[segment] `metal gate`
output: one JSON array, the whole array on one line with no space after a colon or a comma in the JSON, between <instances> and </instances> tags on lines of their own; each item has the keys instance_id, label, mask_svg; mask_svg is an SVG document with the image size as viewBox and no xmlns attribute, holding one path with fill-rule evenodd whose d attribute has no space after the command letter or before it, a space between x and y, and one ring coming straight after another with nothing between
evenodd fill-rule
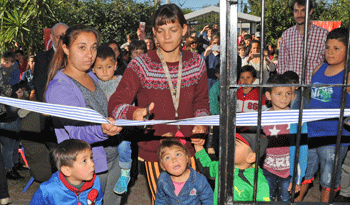
<instances>
[{"instance_id":1,"label":"metal gate","mask_svg":"<svg viewBox=\"0 0 350 205\"><path fill-rule=\"evenodd\" d=\"M249 85L237 85L237 58L238 54L237 47L238 9L238 0L220 0L220 43L221 50L220 85L220 120L219 163L219 189L218 205L228 204L287 204L284 202L256 202L257 184L257 178L258 166L255 166L254 197L254 201L246 203L238 202L233 202L234 174L234 160L235 140L236 128L236 105L237 97L236 92L239 87L249 87ZM330 198L328 203L313 202L308 203L304 202L298 202L298 204L333 204L335 181L335 175L339 161L339 151L340 145L344 111L346 96L346 79L348 78L349 66L350 40L347 50L347 56L345 68L345 74L343 78L343 84L321 85L324 87L330 86L334 87L338 86L342 87L341 106L341 113L337 129L338 131L336 143L336 148L334 168L332 175L331 189ZM301 78L301 84L295 85L301 87L301 102L299 112L299 118L297 132L296 154L294 164L298 163L300 146L303 105L305 87L311 87L311 84L305 84L305 76L307 41L307 32L304 32L303 53L303 72ZM265 1L261 0L261 9L262 13L261 18L261 55L263 55L265 32ZM257 123L258 127L261 127L261 121L262 95L264 87L274 87L277 85L263 85L261 79L259 85L254 86L259 88L258 120ZM292 200L290 204L295 204L294 199L294 193L296 182L296 175L293 176ZM310 2L306 1L306 11L310 9ZM305 22L309 21L309 14L306 12ZM305 25L305 31L307 31L309 26L306 22ZM263 66L263 58L261 57L260 65ZM262 79L262 71L257 78ZM297 166L294 166L294 174L297 170ZM293 86L291 83L283 86ZM257 129L257 134L260 134L260 129ZM256 165L259 165L259 160L257 160Z\"/></svg>"}]
</instances>

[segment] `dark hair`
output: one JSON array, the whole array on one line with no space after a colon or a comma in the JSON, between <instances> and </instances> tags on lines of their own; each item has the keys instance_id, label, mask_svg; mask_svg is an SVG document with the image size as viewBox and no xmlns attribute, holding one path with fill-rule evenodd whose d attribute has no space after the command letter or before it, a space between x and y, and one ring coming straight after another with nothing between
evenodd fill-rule
<instances>
[{"instance_id":1,"label":"dark hair","mask_svg":"<svg viewBox=\"0 0 350 205\"><path fill-rule=\"evenodd\" d=\"M20 89L22 89L24 93L25 97L29 96L29 92L27 92L31 90L31 89L27 83L26 81L22 80L19 81L19 82L12 86L12 90L11 97L13 98L17 98L17 94L16 92Z\"/></svg>"},{"instance_id":2,"label":"dark hair","mask_svg":"<svg viewBox=\"0 0 350 205\"><path fill-rule=\"evenodd\" d=\"M23 50L17 50L16 49L15 54L20 53L23 57L24 55L24 54Z\"/></svg>"},{"instance_id":3,"label":"dark hair","mask_svg":"<svg viewBox=\"0 0 350 205\"><path fill-rule=\"evenodd\" d=\"M250 45L254 45L252 44L256 43L260 46L258 47L261 47L261 42L257 40L252 40Z\"/></svg>"},{"instance_id":4,"label":"dark hair","mask_svg":"<svg viewBox=\"0 0 350 205\"><path fill-rule=\"evenodd\" d=\"M129 45L129 52L131 57L131 53L132 51L140 49L144 51L144 53L147 53L147 46L144 40L133 40Z\"/></svg>"},{"instance_id":5,"label":"dark hair","mask_svg":"<svg viewBox=\"0 0 350 205\"><path fill-rule=\"evenodd\" d=\"M250 72L252 74L253 78L257 78L257 71L254 69L255 68L249 65L244 65L246 66L241 67L239 71L239 75L240 77L241 73L246 72Z\"/></svg>"},{"instance_id":6,"label":"dark hair","mask_svg":"<svg viewBox=\"0 0 350 205\"><path fill-rule=\"evenodd\" d=\"M3 59L6 60L10 60L11 62L15 62L15 53L11 51L5 51L2 56Z\"/></svg>"},{"instance_id":7,"label":"dark hair","mask_svg":"<svg viewBox=\"0 0 350 205\"><path fill-rule=\"evenodd\" d=\"M343 43L346 48L348 45L349 32L348 29L341 27L343 28L337 28L328 33L327 37L327 41L331 39L335 39Z\"/></svg>"},{"instance_id":8,"label":"dark hair","mask_svg":"<svg viewBox=\"0 0 350 205\"><path fill-rule=\"evenodd\" d=\"M293 10L294 12L294 7L296 3L302 6L306 6L306 0L294 0L291 5L292 12ZM310 2L309 7L309 11L310 13L311 9L313 9L313 5L312 0L308 1Z\"/></svg>"},{"instance_id":9,"label":"dark hair","mask_svg":"<svg viewBox=\"0 0 350 205\"><path fill-rule=\"evenodd\" d=\"M148 35L148 36L145 37L144 41L147 40L151 40L151 41L153 45L153 49L155 49L156 46L155 45L154 38L153 37Z\"/></svg>"},{"instance_id":10,"label":"dark hair","mask_svg":"<svg viewBox=\"0 0 350 205\"><path fill-rule=\"evenodd\" d=\"M280 85L286 84L290 84L292 83L291 80L284 75L280 74L275 74L268 78L266 85L267 84L282 84ZM274 87L266 87L266 91L264 92L268 92L271 93L271 92Z\"/></svg>"},{"instance_id":11,"label":"dark hair","mask_svg":"<svg viewBox=\"0 0 350 205\"><path fill-rule=\"evenodd\" d=\"M88 149L92 150L90 144L85 141L77 139L67 139L58 144L56 148L54 149L53 153L53 157L57 168L60 172L60 168L63 166L73 167L73 164L76 159L77 155L83 151Z\"/></svg>"},{"instance_id":12,"label":"dark hair","mask_svg":"<svg viewBox=\"0 0 350 205\"><path fill-rule=\"evenodd\" d=\"M184 24L187 24L187 22L184 16L183 12L177 5L173 4L165 4L161 6L160 6L154 14L152 22L153 22L153 27L156 29L160 26L164 25L171 22L172 23L176 23L174 22L178 21L182 28Z\"/></svg>"},{"instance_id":13,"label":"dark hair","mask_svg":"<svg viewBox=\"0 0 350 205\"><path fill-rule=\"evenodd\" d=\"M297 84L299 83L299 78L298 74L293 71L287 71L282 74L282 75L288 78L288 80L289 78L291 82Z\"/></svg>"},{"instance_id":14,"label":"dark hair","mask_svg":"<svg viewBox=\"0 0 350 205\"><path fill-rule=\"evenodd\" d=\"M92 33L96 36L97 42L98 45L100 41L100 34L95 28L81 24L77 24L68 28L63 36L61 36L59 41L58 43L58 47L56 51L50 64L48 75L48 79L46 86L46 90L49 83L54 77L57 73L60 70L67 66L68 61L67 56L64 52L62 47L64 43L67 47L70 47L72 43L76 40L80 33L85 32Z\"/></svg>"},{"instance_id":15,"label":"dark hair","mask_svg":"<svg viewBox=\"0 0 350 205\"><path fill-rule=\"evenodd\" d=\"M243 39L244 37L244 40L251 39L252 41L252 36L249 34L245 34L247 35L244 35Z\"/></svg>"},{"instance_id":16,"label":"dark hair","mask_svg":"<svg viewBox=\"0 0 350 205\"><path fill-rule=\"evenodd\" d=\"M215 74L220 74L220 63L218 63L215 67Z\"/></svg>"},{"instance_id":17,"label":"dark hair","mask_svg":"<svg viewBox=\"0 0 350 205\"><path fill-rule=\"evenodd\" d=\"M120 53L120 47L118 43L116 43L118 42L114 40L110 40L104 45L110 46L111 44L115 44L117 47Z\"/></svg>"},{"instance_id":18,"label":"dark hair","mask_svg":"<svg viewBox=\"0 0 350 205\"><path fill-rule=\"evenodd\" d=\"M100 45L97 49L97 53L96 58L98 57L102 60L104 61L105 59L109 57L110 58L114 61L116 61L115 53L112 48L111 48L108 46L104 45Z\"/></svg>"},{"instance_id":19,"label":"dark hair","mask_svg":"<svg viewBox=\"0 0 350 205\"><path fill-rule=\"evenodd\" d=\"M122 57L130 53L124 48L121 48L120 53L120 57Z\"/></svg>"},{"instance_id":20,"label":"dark hair","mask_svg":"<svg viewBox=\"0 0 350 205\"><path fill-rule=\"evenodd\" d=\"M179 141L178 139L172 137L168 137L170 138L167 138L163 141L161 143L158 149L157 154L159 163L161 163L162 157L164 153L165 148L169 148L170 149L176 147L178 147L184 150L185 154L189 157L189 152L186 146ZM188 166L190 166L190 160L188 160Z\"/></svg>"},{"instance_id":21,"label":"dark hair","mask_svg":"<svg viewBox=\"0 0 350 205\"><path fill-rule=\"evenodd\" d=\"M268 43L266 47L270 55L274 55L276 52L275 45L272 43ZM271 46L273 49L273 53L270 53L269 48L268 50L269 46Z\"/></svg>"}]
</instances>

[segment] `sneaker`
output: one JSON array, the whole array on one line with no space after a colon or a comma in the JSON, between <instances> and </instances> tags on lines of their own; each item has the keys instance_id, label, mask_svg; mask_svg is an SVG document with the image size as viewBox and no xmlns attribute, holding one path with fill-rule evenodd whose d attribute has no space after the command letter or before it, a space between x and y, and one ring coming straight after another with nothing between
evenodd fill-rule
<instances>
[{"instance_id":1,"label":"sneaker","mask_svg":"<svg viewBox=\"0 0 350 205\"><path fill-rule=\"evenodd\" d=\"M122 194L126 192L127 192L128 182L129 184L130 178L130 169L121 169L121 175L116 184L115 183L114 192L118 194Z\"/></svg>"},{"instance_id":2,"label":"sneaker","mask_svg":"<svg viewBox=\"0 0 350 205\"><path fill-rule=\"evenodd\" d=\"M7 179L13 180L17 180L25 178L21 176L17 171L13 170L9 171L11 172L7 172L7 173L6 175Z\"/></svg>"},{"instance_id":3,"label":"sneaker","mask_svg":"<svg viewBox=\"0 0 350 205\"><path fill-rule=\"evenodd\" d=\"M0 200L0 204L3 205L11 204L12 202L12 200L8 197L6 198L4 198Z\"/></svg>"}]
</instances>

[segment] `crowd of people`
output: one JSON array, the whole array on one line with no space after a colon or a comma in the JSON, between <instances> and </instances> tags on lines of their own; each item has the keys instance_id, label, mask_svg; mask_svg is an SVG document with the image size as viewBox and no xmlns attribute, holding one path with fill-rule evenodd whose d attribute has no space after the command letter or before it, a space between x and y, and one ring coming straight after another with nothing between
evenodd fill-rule
<instances>
[{"instance_id":1,"label":"crowd of people","mask_svg":"<svg viewBox=\"0 0 350 205\"><path fill-rule=\"evenodd\" d=\"M219 172L219 162L209 155L209 148L213 148L217 159L219 151L219 127L176 125L157 124L143 127L120 127L112 124L118 119L141 120L174 120L220 114L220 34L218 25L206 25L199 34L193 33L189 35L189 27L180 8L174 4L164 4L155 12L152 21L152 35L147 35L142 26L135 33L127 36L127 42L119 46L118 42L111 40L100 45L100 33L95 28L80 24L69 26L63 23L56 23L51 30L52 49L26 59L23 50L5 51L1 56L0 77L0 96L72 106L85 107L95 110L111 122L102 124L91 123L48 116L9 106L0 105L0 142L2 146L0 158L0 204L10 204L11 200L8 191L7 179L14 180L23 178L17 171L23 168L18 157L18 148L23 147L30 169L31 176L38 182L42 183L29 204L120 204L122 195L128 192L128 188L133 185L142 166L146 176L153 204L218 204ZM306 84L342 84L343 80L349 32L346 28L337 28L330 32L305 20L306 11L311 15L313 11L312 1L308 12L304 0L294 0L292 9L296 25L286 30L278 40L277 48L269 42L261 55L260 32L250 35L244 31L238 38L238 83L243 85L272 84L263 90L261 110L266 111L280 111L294 109L317 109L340 108L342 87L312 87L285 86L300 83L304 71ZM235 161L233 201L253 201L255 162L261 158L261 165L258 169L256 201L302 201L316 173L320 172L321 202L329 201L338 123L337 118L301 124L301 149L296 149L297 124L265 125L261 127L262 134L257 136L257 127L238 127L235 139ZM348 150L350 131L343 127L339 159L335 181L335 192L341 191L336 201L350 202L350 184L349 180L350 154ZM237 91L236 112L258 112L260 88L242 85ZM309 25L306 64L304 69L302 52L305 23ZM350 108L350 89L346 89L346 108ZM296 187L292 189L292 175L296 175ZM215 178L215 185L208 184L209 178ZM294 164L294 157L299 155L298 164ZM292 190L299 194L292 200ZM294 173L294 166L298 167Z\"/></svg>"}]
</instances>

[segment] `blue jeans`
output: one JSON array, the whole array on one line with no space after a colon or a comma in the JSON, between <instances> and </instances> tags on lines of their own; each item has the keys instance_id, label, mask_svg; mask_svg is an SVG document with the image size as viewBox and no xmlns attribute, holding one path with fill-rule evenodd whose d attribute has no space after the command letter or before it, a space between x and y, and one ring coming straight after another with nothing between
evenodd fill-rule
<instances>
[{"instance_id":1,"label":"blue jeans","mask_svg":"<svg viewBox=\"0 0 350 205\"><path fill-rule=\"evenodd\" d=\"M208 93L210 93L210 90L213 85L214 85L217 80L218 79L214 79L208 78Z\"/></svg>"},{"instance_id":2,"label":"blue jeans","mask_svg":"<svg viewBox=\"0 0 350 205\"><path fill-rule=\"evenodd\" d=\"M318 170L318 169L320 165L320 184L323 188L327 189L331 187L331 179L333 171L335 148L337 147L333 146L319 146L321 147L313 148L308 150L308 162L305 177L306 180L312 179ZM348 147L346 146L341 146L339 156L340 162L338 167L338 171L336 175L335 182L335 189L340 186L341 178L341 167L343 159L344 159L347 152Z\"/></svg>"},{"instance_id":3,"label":"blue jeans","mask_svg":"<svg viewBox=\"0 0 350 205\"><path fill-rule=\"evenodd\" d=\"M276 197L276 192L278 195L277 194L278 201L289 202L290 202L291 198L291 196L289 192L288 193L288 189L290 182L290 176L286 178L283 178L271 173L268 171L264 169L263 168L263 173L267 180L269 185L270 193L270 199L271 201L275 201Z\"/></svg>"},{"instance_id":4,"label":"blue jeans","mask_svg":"<svg viewBox=\"0 0 350 205\"><path fill-rule=\"evenodd\" d=\"M131 142L129 141L123 141L118 145L119 163L120 168L125 169L131 169L132 162L131 155Z\"/></svg>"},{"instance_id":5,"label":"blue jeans","mask_svg":"<svg viewBox=\"0 0 350 205\"><path fill-rule=\"evenodd\" d=\"M19 142L17 139L9 138L11 137L0 136L0 142L2 145L2 154L4 162L7 172L11 171L14 166L15 162L18 162L18 153ZM17 158L13 157L17 154ZM16 159L17 161L15 161Z\"/></svg>"}]
</instances>

